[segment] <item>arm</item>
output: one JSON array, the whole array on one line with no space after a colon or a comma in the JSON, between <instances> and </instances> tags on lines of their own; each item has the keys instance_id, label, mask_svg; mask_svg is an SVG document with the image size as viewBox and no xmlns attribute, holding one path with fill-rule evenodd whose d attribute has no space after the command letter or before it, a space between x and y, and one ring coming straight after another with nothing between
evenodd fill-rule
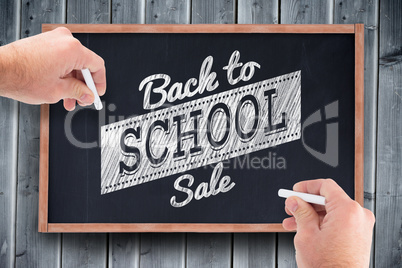
<instances>
[{"instance_id":1,"label":"arm","mask_svg":"<svg viewBox=\"0 0 402 268\"><path fill-rule=\"evenodd\" d=\"M289 197L285 203L285 209L288 214L293 216L283 221L283 227L287 230L297 230L294 240L296 251L296 260L299 267L368 267L370 260L370 253L372 238L372 233L375 220L374 216L372 212L362 207L348 196L333 180L321 180L305 181L295 184L293 188L295 191L321 195L326 198L326 206L322 206L309 204L297 197Z\"/></svg>"},{"instance_id":2,"label":"arm","mask_svg":"<svg viewBox=\"0 0 402 268\"><path fill-rule=\"evenodd\" d=\"M61 27L52 31L16 41L0 48L0 95L30 104L55 103L62 99L64 100L64 107L68 110L74 110L76 101L81 105L89 105L93 103L94 97L91 91L85 84L80 70L84 68L90 69L99 95L104 95L106 88L106 81L105 68L103 59L85 47L76 39L75 39L67 28Z\"/></svg>"}]
</instances>

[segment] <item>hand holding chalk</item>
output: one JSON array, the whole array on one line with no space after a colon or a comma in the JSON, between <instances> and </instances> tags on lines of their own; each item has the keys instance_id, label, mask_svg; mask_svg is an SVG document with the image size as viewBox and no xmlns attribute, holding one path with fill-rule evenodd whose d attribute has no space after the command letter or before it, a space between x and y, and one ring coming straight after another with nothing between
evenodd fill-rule
<instances>
[{"instance_id":1,"label":"hand holding chalk","mask_svg":"<svg viewBox=\"0 0 402 268\"><path fill-rule=\"evenodd\" d=\"M299 197L303 200L307 202L316 204L321 205L325 205L325 197L317 195L310 194L298 192L293 191L284 189L280 189L278 192L278 194L280 197L287 198L291 196L295 196Z\"/></svg>"},{"instance_id":2,"label":"hand holding chalk","mask_svg":"<svg viewBox=\"0 0 402 268\"><path fill-rule=\"evenodd\" d=\"M372 233L375 220L372 212L362 207L348 196L337 183L329 179L325 180L321 179L301 182L294 185L293 189L295 192L286 190L278 192L282 196L290 196L285 200L286 211L291 217L285 219L282 224L285 229L289 231L297 231L294 239L294 243L296 250L296 260L299 267L315 267L321 265L327 265L335 267L369 267ZM321 206L313 206L307 202L321 205L325 204L325 208Z\"/></svg>"},{"instance_id":3,"label":"hand holding chalk","mask_svg":"<svg viewBox=\"0 0 402 268\"><path fill-rule=\"evenodd\" d=\"M85 81L88 87L92 92L93 93L95 98L94 101L95 108L100 111L103 107L102 103L98 94L96 87L89 69L86 68L81 70L82 73Z\"/></svg>"}]
</instances>

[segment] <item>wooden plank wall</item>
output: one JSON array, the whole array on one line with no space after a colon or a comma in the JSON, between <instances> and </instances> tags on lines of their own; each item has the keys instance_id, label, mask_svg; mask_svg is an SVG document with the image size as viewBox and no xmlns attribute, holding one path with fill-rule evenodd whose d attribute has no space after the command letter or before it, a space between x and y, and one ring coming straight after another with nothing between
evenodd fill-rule
<instances>
[{"instance_id":1,"label":"wooden plank wall","mask_svg":"<svg viewBox=\"0 0 402 268\"><path fill-rule=\"evenodd\" d=\"M17 1L0 1L0 45L40 33L42 23L252 23L308 24L313 23L365 23L365 206L376 213L377 219L371 267L402 267L402 182L402 130L401 117L402 95L402 27L402 1L380 0L291 0L287 1L271 0L85 0L81 1L63 0L21 0ZM37 232L39 136L39 107L24 104L0 97L0 216L0 267L211 267L295 267L293 234L84 234L41 234Z\"/></svg>"}]
</instances>

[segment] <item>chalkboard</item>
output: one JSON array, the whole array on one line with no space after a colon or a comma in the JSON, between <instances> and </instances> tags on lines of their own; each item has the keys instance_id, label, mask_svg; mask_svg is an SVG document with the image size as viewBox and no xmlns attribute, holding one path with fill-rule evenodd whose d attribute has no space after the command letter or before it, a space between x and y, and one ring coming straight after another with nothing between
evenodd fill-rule
<instances>
[{"instance_id":1,"label":"chalkboard","mask_svg":"<svg viewBox=\"0 0 402 268\"><path fill-rule=\"evenodd\" d=\"M104 109L99 112L92 107L79 107L68 113L61 103L42 106L41 122L40 199L39 232L255 232L284 231L280 224L285 217L284 200L277 195L278 188L290 188L298 181L316 178L333 178L352 198L363 204L363 30L362 25L166 25L62 25L69 28L81 43L105 59L107 78L107 92L102 98ZM44 32L60 25L43 25Z\"/></svg>"}]
</instances>

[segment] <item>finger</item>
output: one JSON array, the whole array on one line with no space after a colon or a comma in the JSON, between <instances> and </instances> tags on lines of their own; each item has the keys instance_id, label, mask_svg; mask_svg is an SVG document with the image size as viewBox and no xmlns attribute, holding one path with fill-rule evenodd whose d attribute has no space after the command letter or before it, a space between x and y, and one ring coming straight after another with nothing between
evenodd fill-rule
<instances>
[{"instance_id":1,"label":"finger","mask_svg":"<svg viewBox=\"0 0 402 268\"><path fill-rule=\"evenodd\" d=\"M105 68L102 68L102 69L96 72L91 72L96 88L99 95L102 96L105 94L106 88L106 72Z\"/></svg>"},{"instance_id":2,"label":"finger","mask_svg":"<svg viewBox=\"0 0 402 268\"><path fill-rule=\"evenodd\" d=\"M92 92L86 85L83 81L73 78L69 77L71 78L66 78L60 79L60 86L58 89L59 98L62 99L69 98L77 100L80 104L84 106L92 104L94 101L94 96Z\"/></svg>"},{"instance_id":3,"label":"finger","mask_svg":"<svg viewBox=\"0 0 402 268\"><path fill-rule=\"evenodd\" d=\"M297 228L297 224L294 217L289 217L291 218L287 218L283 220L282 225L285 230L290 231L295 231Z\"/></svg>"},{"instance_id":4,"label":"finger","mask_svg":"<svg viewBox=\"0 0 402 268\"><path fill-rule=\"evenodd\" d=\"M293 216L293 215L289 209L285 206L285 211L289 216Z\"/></svg>"},{"instance_id":5,"label":"finger","mask_svg":"<svg viewBox=\"0 0 402 268\"><path fill-rule=\"evenodd\" d=\"M64 108L68 111L72 111L74 110L76 105L76 101L75 99L67 98L63 100Z\"/></svg>"},{"instance_id":6,"label":"finger","mask_svg":"<svg viewBox=\"0 0 402 268\"><path fill-rule=\"evenodd\" d=\"M333 202L339 202L345 200L351 200L350 198L343 190L334 180L330 179L319 179L315 180L310 180L304 181L297 183L293 186L294 191L302 192L319 195L324 196L327 204Z\"/></svg>"},{"instance_id":7,"label":"finger","mask_svg":"<svg viewBox=\"0 0 402 268\"><path fill-rule=\"evenodd\" d=\"M287 208L291 213L294 217L297 224L297 230L302 232L309 233L315 232L319 230L319 217L317 213L312 206L298 197L293 196L288 198L285 203Z\"/></svg>"},{"instance_id":8,"label":"finger","mask_svg":"<svg viewBox=\"0 0 402 268\"><path fill-rule=\"evenodd\" d=\"M87 68L89 69L91 73L96 87L99 95L101 96L105 94L106 88L106 73L104 61L102 58L95 53L84 46L82 46L80 63L79 69Z\"/></svg>"}]
</instances>

